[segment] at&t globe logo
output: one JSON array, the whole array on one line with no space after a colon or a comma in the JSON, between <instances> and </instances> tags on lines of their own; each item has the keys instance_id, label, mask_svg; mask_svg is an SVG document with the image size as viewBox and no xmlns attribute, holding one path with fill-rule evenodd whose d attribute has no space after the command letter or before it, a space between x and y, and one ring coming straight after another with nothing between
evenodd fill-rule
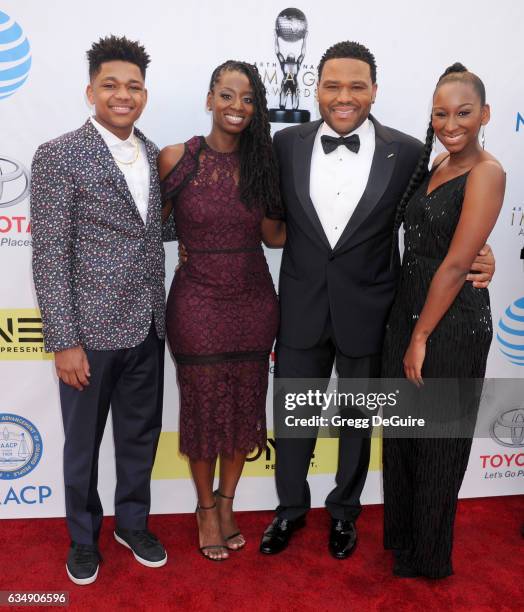
<instances>
[{"instance_id":1,"label":"at&t globe logo","mask_svg":"<svg viewBox=\"0 0 524 612\"><path fill-rule=\"evenodd\" d=\"M506 310L504 314L500 319L498 326L497 338L501 352L505 355L512 364L519 366L524 366L524 296L513 302Z\"/></svg>"},{"instance_id":2,"label":"at&t globe logo","mask_svg":"<svg viewBox=\"0 0 524 612\"><path fill-rule=\"evenodd\" d=\"M0 100L10 97L24 84L27 79L31 64L31 57L30 46L27 38L18 24L12 20L10 16L0 10Z\"/></svg>"}]
</instances>

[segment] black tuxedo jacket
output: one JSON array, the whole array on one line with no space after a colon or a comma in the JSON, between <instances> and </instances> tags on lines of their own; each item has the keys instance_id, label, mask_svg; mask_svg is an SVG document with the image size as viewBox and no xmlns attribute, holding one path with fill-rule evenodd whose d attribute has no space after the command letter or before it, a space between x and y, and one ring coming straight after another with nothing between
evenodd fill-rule
<instances>
[{"instance_id":1,"label":"black tuxedo jacket","mask_svg":"<svg viewBox=\"0 0 524 612\"><path fill-rule=\"evenodd\" d=\"M376 145L369 178L364 193L335 247L330 246L309 194L311 158L315 138L321 120L291 127L275 133L274 144L280 167L281 190L286 211L287 239L283 253L279 283L281 322L278 339L285 345L299 349L311 348L320 340L329 314L338 349L352 358L380 353L387 318L394 296L400 259L397 251L393 270L389 265L395 211L408 183L422 149L422 144L417 140L396 130L383 126L371 116L375 130Z\"/></svg>"}]
</instances>

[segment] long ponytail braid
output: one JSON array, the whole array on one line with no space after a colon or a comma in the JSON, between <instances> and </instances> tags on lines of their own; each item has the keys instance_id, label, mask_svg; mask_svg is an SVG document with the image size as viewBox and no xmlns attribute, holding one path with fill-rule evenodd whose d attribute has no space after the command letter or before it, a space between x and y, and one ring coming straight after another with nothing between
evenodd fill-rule
<instances>
[{"instance_id":1,"label":"long ponytail braid","mask_svg":"<svg viewBox=\"0 0 524 612\"><path fill-rule=\"evenodd\" d=\"M407 204L426 176L428 171L428 166L433 146L434 132L432 125L431 118L426 133L425 143L417 164L406 189L397 207L395 217L393 231L393 236L390 255L390 270L393 266L398 241L398 232L403 222Z\"/></svg>"}]
</instances>

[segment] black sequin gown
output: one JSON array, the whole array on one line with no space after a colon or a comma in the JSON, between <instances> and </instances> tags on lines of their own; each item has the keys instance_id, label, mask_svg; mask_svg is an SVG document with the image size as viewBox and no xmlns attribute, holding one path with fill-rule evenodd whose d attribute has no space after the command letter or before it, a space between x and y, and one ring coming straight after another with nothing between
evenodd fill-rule
<instances>
[{"instance_id":1,"label":"black sequin gown","mask_svg":"<svg viewBox=\"0 0 524 612\"><path fill-rule=\"evenodd\" d=\"M431 439L385 438L383 446L384 510L385 522L384 547L396 550L396 570L436 578L444 577L453 573L451 559L454 521L458 494L468 462L472 439L462 437L457 439ZM405 219L405 251L399 285L387 327L383 355L383 377L404 378L403 359L413 330L424 304L434 274L447 253L460 216L468 172L441 185L426 195L431 174L424 181L407 205ZM470 386L478 399L479 379L483 379L492 336L492 322L487 289L476 289L467 281L456 298L429 338L422 374L427 378L458 378L461 385Z\"/></svg>"}]
</instances>

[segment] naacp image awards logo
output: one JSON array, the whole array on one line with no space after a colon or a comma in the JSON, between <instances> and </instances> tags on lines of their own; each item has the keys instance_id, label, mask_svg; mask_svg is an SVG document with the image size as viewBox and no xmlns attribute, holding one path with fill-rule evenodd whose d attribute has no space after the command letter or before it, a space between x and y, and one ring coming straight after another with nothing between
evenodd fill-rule
<instances>
[{"instance_id":1,"label":"naacp image awards logo","mask_svg":"<svg viewBox=\"0 0 524 612\"><path fill-rule=\"evenodd\" d=\"M521 297L508 306L500 320L498 325L497 338L500 350L510 363L519 366L524 366L524 297Z\"/></svg>"},{"instance_id":2,"label":"naacp image awards logo","mask_svg":"<svg viewBox=\"0 0 524 612\"><path fill-rule=\"evenodd\" d=\"M41 458L43 448L42 439L38 430L30 421L23 417L17 415L4 413L0 415L0 480L11 480L23 477L35 469Z\"/></svg>"},{"instance_id":3,"label":"naacp image awards logo","mask_svg":"<svg viewBox=\"0 0 524 612\"><path fill-rule=\"evenodd\" d=\"M31 51L29 42L22 29L11 17L0 10L0 101L11 96L26 82L31 66Z\"/></svg>"},{"instance_id":4,"label":"naacp image awards logo","mask_svg":"<svg viewBox=\"0 0 524 612\"><path fill-rule=\"evenodd\" d=\"M300 107L309 99L309 106L312 106L316 90L316 67L305 62L308 31L308 23L305 15L299 8L286 8L277 15L273 31L275 60L269 61L259 61L255 62L265 86L270 106L269 113L270 121L280 123L303 123L310 120L310 111Z\"/></svg>"}]
</instances>

